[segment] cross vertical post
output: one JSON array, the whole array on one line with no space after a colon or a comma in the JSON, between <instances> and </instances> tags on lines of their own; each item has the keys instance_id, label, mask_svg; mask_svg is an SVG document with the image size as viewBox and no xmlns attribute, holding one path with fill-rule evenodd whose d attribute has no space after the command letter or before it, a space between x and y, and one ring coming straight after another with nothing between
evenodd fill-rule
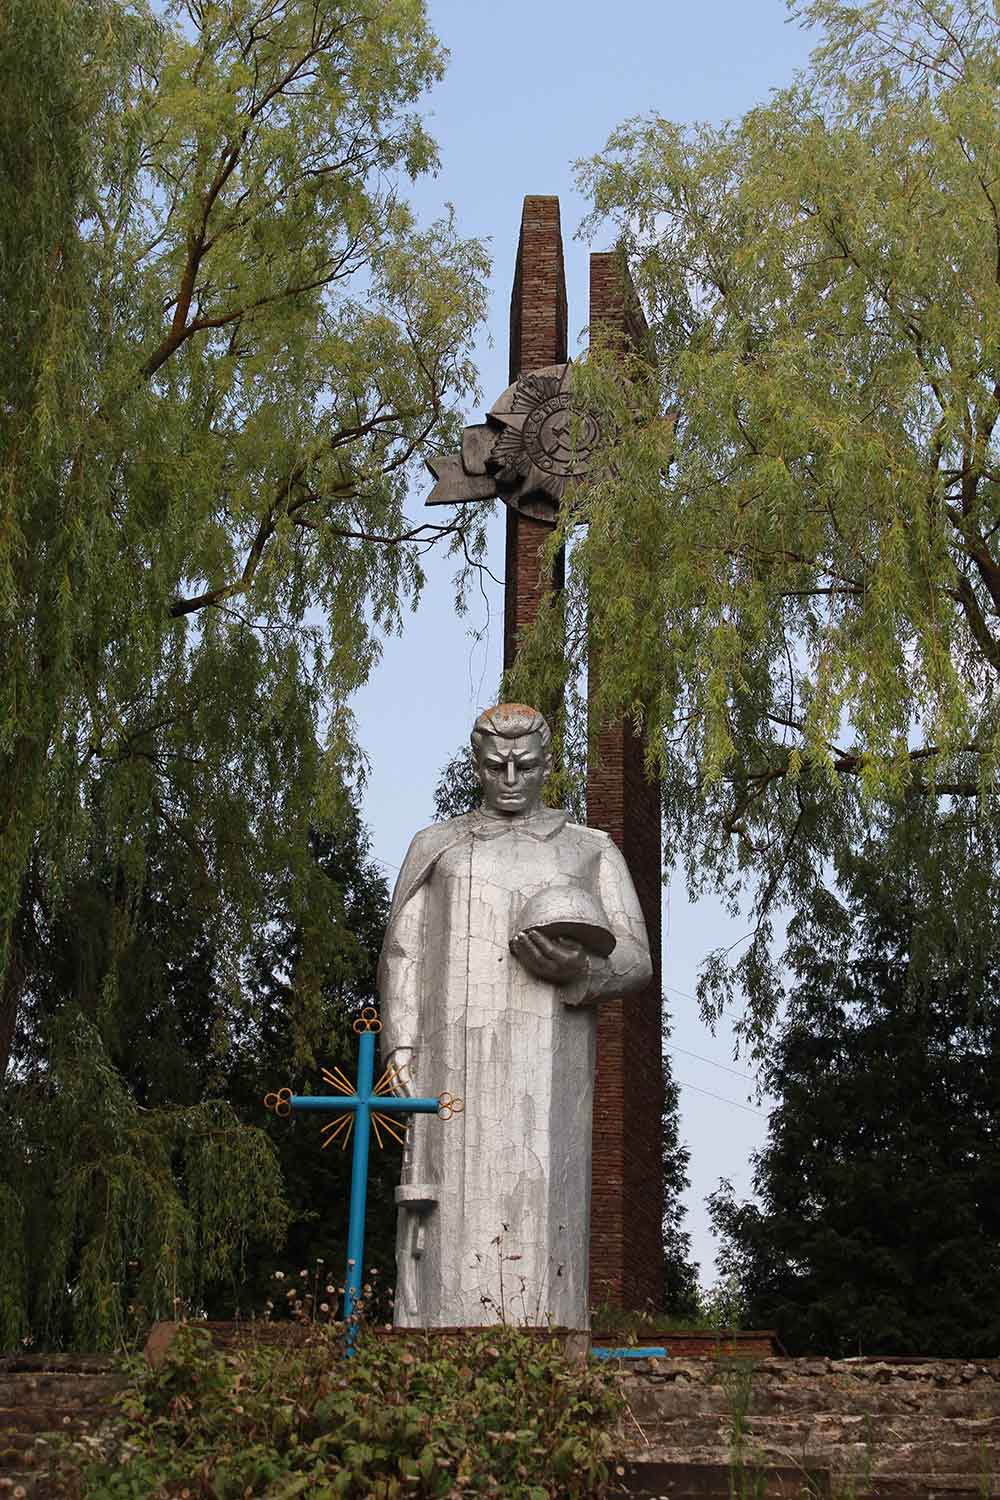
<instances>
[{"instance_id":1,"label":"cross vertical post","mask_svg":"<svg viewBox=\"0 0 1000 1500\"><path fill-rule=\"evenodd\" d=\"M284 1117L295 1111L317 1111L340 1116L322 1127L324 1149L338 1139L343 1151L353 1131L354 1136L343 1315L347 1330L347 1357L354 1353L357 1328L355 1309L361 1297L370 1139L373 1127L378 1145L382 1147L382 1129L399 1142L404 1141L406 1128L398 1116L433 1112L446 1121L464 1108L463 1101L446 1092L436 1097L408 1097L392 1092L402 1080L403 1070L390 1063L374 1084L375 1037L383 1028L374 1007L367 1007L352 1025L359 1038L357 1083L354 1090L339 1067L321 1070L325 1081L337 1091L334 1095L293 1095L288 1088L265 1095L265 1107Z\"/></svg>"},{"instance_id":2,"label":"cross vertical post","mask_svg":"<svg viewBox=\"0 0 1000 1500\"><path fill-rule=\"evenodd\" d=\"M362 1287L363 1260L370 1136L371 1132L370 1109L357 1107L355 1113L352 1176L344 1299L344 1318L349 1328L349 1340L352 1332L351 1318ZM357 1084L357 1098L370 1098L374 1075L375 1033L369 1029L360 1035Z\"/></svg>"}]
</instances>

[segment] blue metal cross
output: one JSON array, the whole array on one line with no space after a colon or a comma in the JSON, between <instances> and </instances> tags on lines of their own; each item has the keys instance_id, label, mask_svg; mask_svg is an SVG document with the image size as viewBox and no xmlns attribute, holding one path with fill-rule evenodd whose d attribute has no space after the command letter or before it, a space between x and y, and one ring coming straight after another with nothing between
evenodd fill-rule
<instances>
[{"instance_id":1,"label":"blue metal cross","mask_svg":"<svg viewBox=\"0 0 1000 1500\"><path fill-rule=\"evenodd\" d=\"M356 1091L339 1068L321 1070L325 1081L338 1091L336 1095L294 1096L288 1088L265 1095L265 1106L286 1117L293 1109L340 1113L342 1117L323 1126L324 1149L340 1137L341 1149L345 1149L353 1128L354 1140L343 1316L347 1327L347 1355L353 1354L356 1336L355 1310L363 1282L363 1261L370 1134L373 1127L380 1149L383 1129L402 1143L405 1138L398 1116L419 1113L435 1113L447 1120L464 1108L463 1102L447 1093L434 1098L418 1098L396 1095L393 1090L404 1071L390 1063L374 1086L375 1036L383 1029L375 1009L368 1006L352 1026L360 1038Z\"/></svg>"}]
</instances>

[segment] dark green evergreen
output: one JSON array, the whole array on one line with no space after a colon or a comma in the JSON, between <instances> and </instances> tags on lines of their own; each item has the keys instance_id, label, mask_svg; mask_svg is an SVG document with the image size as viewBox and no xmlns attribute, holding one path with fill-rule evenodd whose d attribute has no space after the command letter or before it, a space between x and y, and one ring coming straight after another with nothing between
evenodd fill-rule
<instances>
[{"instance_id":1,"label":"dark green evergreen","mask_svg":"<svg viewBox=\"0 0 1000 1500\"><path fill-rule=\"evenodd\" d=\"M709 1202L724 1245L719 1266L741 1289L750 1326L776 1326L789 1352L995 1356L1000 1346L1000 874L994 832L960 811L936 819L924 811L876 831L840 862L838 894L814 891L810 911L793 922L787 959L796 978L764 1082L778 1100L764 1149L755 1157L757 1202L738 1203L725 1183Z\"/></svg>"},{"instance_id":2,"label":"dark green evergreen","mask_svg":"<svg viewBox=\"0 0 1000 1500\"><path fill-rule=\"evenodd\" d=\"M226 1093L244 1120L263 1123L263 1093L287 1085L298 1093L329 1092L318 1066L338 1064L353 1081L359 1042L351 1023L364 1006L377 1004L376 970L389 908L389 893L384 875L370 857L368 836L354 809L347 807L338 836L313 834L312 850L327 891L326 906L335 914L336 939L324 948L315 981L320 997L315 1065L297 1056L293 1019L298 1009L294 992L305 956L302 931L290 910L274 914L252 955L253 1020L235 1042ZM302 1270L308 1271L308 1290L319 1287L319 1300L336 1305L338 1295L324 1292L328 1285L343 1286L351 1172L350 1146L323 1149L322 1116L296 1115L284 1120L268 1114L265 1127L278 1158L291 1218L285 1245L276 1248L261 1237L248 1251L246 1272L234 1304L241 1310L260 1313L271 1300L275 1317L289 1313L291 1282L302 1291ZM388 1137L382 1151L373 1138L370 1158L365 1264L375 1275L375 1310L389 1313L387 1293L395 1278L395 1186L399 1179L402 1148ZM220 1315L229 1316L234 1308L233 1289L219 1286L215 1305ZM287 1273L283 1285L274 1280L278 1271Z\"/></svg>"},{"instance_id":3,"label":"dark green evergreen","mask_svg":"<svg viewBox=\"0 0 1000 1500\"><path fill-rule=\"evenodd\" d=\"M336 832L313 833L310 845L317 886L313 905L325 918L311 946L287 897L262 918L241 988L232 987L190 851L182 844L151 849L124 942L116 942L124 882L114 867L96 865L81 874L53 912L37 887L22 901L21 980L25 999L13 1045L15 1064L3 1098L5 1239L13 1274L6 1279L0 1343L8 1347L25 1335L48 1345L121 1343L176 1307L223 1316L264 1312L268 1298L283 1312L287 1299L275 1296L275 1270L287 1271L286 1288L322 1261L321 1287L342 1282L350 1167L349 1153L322 1150L318 1119L279 1121L263 1109L263 1093L287 1083L302 1093L322 1087L319 1064L338 1061L350 1076L357 1043L350 1020L375 994L375 970L388 908L386 881L369 857L367 834L345 796ZM391 1282L398 1147L372 1160L368 1260ZM309 987L308 1028L313 1050L305 1052L298 987ZM97 1294L82 1290L96 1278Z\"/></svg>"}]
</instances>

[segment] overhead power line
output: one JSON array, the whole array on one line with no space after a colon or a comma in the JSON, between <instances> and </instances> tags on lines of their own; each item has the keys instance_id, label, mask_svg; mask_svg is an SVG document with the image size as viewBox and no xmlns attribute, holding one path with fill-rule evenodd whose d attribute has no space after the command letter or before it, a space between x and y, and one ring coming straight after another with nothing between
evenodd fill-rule
<instances>
[{"instance_id":1,"label":"overhead power line","mask_svg":"<svg viewBox=\"0 0 1000 1500\"><path fill-rule=\"evenodd\" d=\"M679 1046L673 1043L667 1043L666 1050L680 1053L710 1065L735 1076L756 1083L755 1077L748 1073L727 1066L707 1057Z\"/></svg>"},{"instance_id":2,"label":"overhead power line","mask_svg":"<svg viewBox=\"0 0 1000 1500\"><path fill-rule=\"evenodd\" d=\"M766 1119L769 1112L720 1095L696 1085L678 1080L674 1080L681 1087L693 1090L716 1100ZM682 1054L717 1068L734 1076L754 1082L753 1075L741 1071L674 1044L668 1044L666 1050ZM696 997L674 986L664 985L663 988L691 1000L696 1001ZM398 871L400 867L383 860L375 859L374 863Z\"/></svg>"},{"instance_id":3,"label":"overhead power line","mask_svg":"<svg viewBox=\"0 0 1000 1500\"><path fill-rule=\"evenodd\" d=\"M753 1114L765 1119L769 1117L770 1111L766 1111L714 1093L699 1086L679 1080L673 1080L681 1087L696 1091L716 1100Z\"/></svg>"}]
</instances>

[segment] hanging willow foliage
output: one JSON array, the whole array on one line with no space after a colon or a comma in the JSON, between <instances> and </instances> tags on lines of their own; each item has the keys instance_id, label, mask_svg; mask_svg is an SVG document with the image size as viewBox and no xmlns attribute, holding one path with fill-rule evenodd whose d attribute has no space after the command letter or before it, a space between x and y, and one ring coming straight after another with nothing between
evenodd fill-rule
<instances>
[{"instance_id":1,"label":"hanging willow foliage","mask_svg":"<svg viewBox=\"0 0 1000 1500\"><path fill-rule=\"evenodd\" d=\"M269 882L288 875L305 906L307 826L329 819L352 734L344 703L378 659L380 632L397 627L421 586L420 548L438 538L464 558L482 544L481 516L439 526L412 525L403 513L409 478L425 453L454 441L458 408L474 385L470 338L483 313L486 258L479 244L458 239L450 219L421 229L401 196L404 180L433 168L436 154L412 107L442 70L442 53L416 0L275 0L172 3L157 14L142 0L11 0L0 18L0 332L0 971L5 971L0 1066L4 1066L20 997L9 948L29 861L51 893L97 842L117 856L133 889L141 879L146 842L166 835L192 845L226 915L221 930L235 955L268 898Z\"/></svg>"},{"instance_id":2,"label":"hanging willow foliage","mask_svg":"<svg viewBox=\"0 0 1000 1500\"><path fill-rule=\"evenodd\" d=\"M202 1287L236 1264L243 1235L280 1236L283 1222L274 1163L264 1139L214 1102L236 1024L256 1019L246 957L276 909L303 936L296 974L288 979L290 1052L304 1066L323 1027L322 976L346 941L344 918L310 851L311 839L336 833L355 752L347 701L421 589L420 551L438 540L466 566L483 544L482 517L422 526L405 517L409 478L426 453L455 445L459 413L475 388L470 342L484 309L485 251L458 236L451 218L418 226L405 200L404 187L437 160L415 109L444 62L417 0L11 0L0 11L0 1058L8 1148L2 1164L4 1336L107 1343L130 1303L159 1313L177 1296L197 1306ZM150 1039L136 1047L136 1094L123 1084L131 1038L140 1037L145 973L157 988L149 1003L173 1064L156 1079ZM185 1007L172 1034L167 1013L179 994Z\"/></svg>"},{"instance_id":3,"label":"hanging willow foliage","mask_svg":"<svg viewBox=\"0 0 1000 1500\"><path fill-rule=\"evenodd\" d=\"M27 1336L49 1347L115 1348L153 1319L199 1310L206 1285L240 1275L242 1253L251 1236L281 1242L288 1220L275 1153L264 1133L241 1124L227 1104L216 1101L184 1107L141 1108L108 1059L96 1029L75 1010L63 1019L54 1038L60 1066L54 1076L41 1072L7 1088L2 1113L4 1164L2 1249L5 1269L0 1296L0 1347L12 1348Z\"/></svg>"},{"instance_id":4,"label":"hanging willow foliage","mask_svg":"<svg viewBox=\"0 0 1000 1500\"><path fill-rule=\"evenodd\" d=\"M600 661L598 711L631 714L650 729L650 759L663 776L669 849L684 861L693 892L712 882L738 906L755 903L752 942L739 950L738 976L750 998L758 1038L772 1018L771 913L784 903L801 910L812 900L831 857L865 821L865 800L931 796L979 800L983 817L995 817L1000 739L1000 446L1000 21L988 0L817 0L790 7L819 29L812 68L739 120L716 126L675 124L657 115L625 123L580 173L594 206L590 228L617 233L650 325L645 359L593 358L578 372L579 397L598 412L604 441L587 488L565 528L585 520L571 559L567 626L572 653L593 645ZM559 630L543 620L521 668L540 682L558 656ZM709 966L701 995L715 1012L733 975L721 952Z\"/></svg>"}]
</instances>

